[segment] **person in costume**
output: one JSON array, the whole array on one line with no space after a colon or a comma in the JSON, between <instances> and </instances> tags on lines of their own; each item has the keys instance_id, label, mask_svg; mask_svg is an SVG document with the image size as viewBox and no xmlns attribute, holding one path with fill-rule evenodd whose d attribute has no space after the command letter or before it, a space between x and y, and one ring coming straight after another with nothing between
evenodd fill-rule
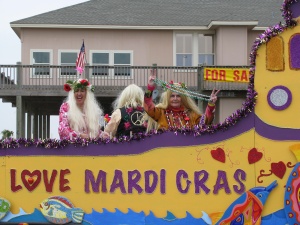
<instances>
[{"instance_id":1,"label":"person in costume","mask_svg":"<svg viewBox=\"0 0 300 225\"><path fill-rule=\"evenodd\" d=\"M64 86L64 90L68 92L68 96L62 104L59 111L59 125L58 130L60 139L65 139L86 138L99 138L102 134L99 123L100 116L104 115L102 110L94 95L94 86L90 84L87 79L79 79L74 81L67 81Z\"/></svg>"},{"instance_id":2,"label":"person in costume","mask_svg":"<svg viewBox=\"0 0 300 225\"><path fill-rule=\"evenodd\" d=\"M125 136L129 136L135 133L145 132L147 127L147 123L144 119L144 110L143 105L144 91L138 86L134 84L131 84L122 91L114 102L113 105L114 110L109 121L104 130L106 135L108 134L110 138L115 137ZM107 138L107 136L104 137Z\"/></svg>"},{"instance_id":3,"label":"person in costume","mask_svg":"<svg viewBox=\"0 0 300 225\"><path fill-rule=\"evenodd\" d=\"M158 130L159 124L151 117L146 113L145 114L145 118L147 121L147 128L146 133L150 133L154 131ZM161 104L162 102L165 97L163 96L167 93L165 92L163 92L160 96L159 100L157 104ZM148 93L150 92L148 91L147 91Z\"/></svg>"},{"instance_id":4,"label":"person in costume","mask_svg":"<svg viewBox=\"0 0 300 225\"><path fill-rule=\"evenodd\" d=\"M162 94L161 102L155 106L152 99L152 93L155 88L156 70L151 70L151 74L148 80L147 90L144 99L144 108L148 115L154 120L158 123L157 128L160 129L184 129L193 129L195 125L199 125L204 124L208 125L211 124L214 118L215 106L216 101L217 103L217 95L220 91L213 90L210 96L209 101L204 114L203 115L195 102L192 98L188 96L186 87L184 83L171 83L166 85L167 90Z\"/></svg>"}]
</instances>

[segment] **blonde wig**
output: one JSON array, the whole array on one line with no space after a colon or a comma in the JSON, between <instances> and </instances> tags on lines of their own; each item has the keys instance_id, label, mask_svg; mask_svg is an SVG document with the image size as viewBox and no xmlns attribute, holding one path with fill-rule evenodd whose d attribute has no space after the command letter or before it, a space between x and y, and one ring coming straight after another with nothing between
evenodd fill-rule
<instances>
[{"instance_id":1,"label":"blonde wig","mask_svg":"<svg viewBox=\"0 0 300 225\"><path fill-rule=\"evenodd\" d=\"M69 93L68 97L66 101L67 102L69 106L68 117L70 125L71 128L77 132L81 131L82 130L88 130L89 133L90 131L90 137L95 139L98 135L100 128L99 122L100 118L103 114L103 110L102 110L100 105L97 101L95 97L93 92L87 89L86 90L86 98L84 102L83 110L82 112L78 106L77 107L76 100L74 94L74 90L69 91Z\"/></svg>"},{"instance_id":2,"label":"blonde wig","mask_svg":"<svg viewBox=\"0 0 300 225\"><path fill-rule=\"evenodd\" d=\"M113 103L114 110L124 107L128 108L129 107L137 108L139 106L143 106L144 96L144 91L140 87L135 84L130 84L124 89Z\"/></svg>"},{"instance_id":3,"label":"blonde wig","mask_svg":"<svg viewBox=\"0 0 300 225\"><path fill-rule=\"evenodd\" d=\"M191 98L183 94L180 94L179 92L181 99L181 105L186 109L190 111L192 111L198 114L201 114L200 110L197 105L195 101ZM169 101L171 96L173 92L173 91L168 89L162 94L160 103L155 107L166 109L169 107Z\"/></svg>"}]
</instances>

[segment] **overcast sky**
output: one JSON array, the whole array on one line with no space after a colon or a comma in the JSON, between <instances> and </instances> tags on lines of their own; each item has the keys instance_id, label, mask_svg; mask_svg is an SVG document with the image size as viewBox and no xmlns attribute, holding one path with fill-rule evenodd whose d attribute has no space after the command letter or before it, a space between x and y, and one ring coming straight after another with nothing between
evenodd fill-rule
<instances>
[{"instance_id":1,"label":"overcast sky","mask_svg":"<svg viewBox=\"0 0 300 225\"><path fill-rule=\"evenodd\" d=\"M15 65L17 61L21 61L21 45L20 40L10 26L10 22L21 19L62 8L84 2L86 2L89 0L0 0L0 6L1 10L0 17L0 28L1 32L0 39L0 65L4 65L11 64ZM16 133L16 109L12 107L11 103L2 103L2 99L0 97L0 132L6 129L14 131L14 138ZM51 117L51 123L50 138L59 138L57 131L58 125L58 121L57 117ZM1 139L1 133L0 136Z\"/></svg>"}]
</instances>

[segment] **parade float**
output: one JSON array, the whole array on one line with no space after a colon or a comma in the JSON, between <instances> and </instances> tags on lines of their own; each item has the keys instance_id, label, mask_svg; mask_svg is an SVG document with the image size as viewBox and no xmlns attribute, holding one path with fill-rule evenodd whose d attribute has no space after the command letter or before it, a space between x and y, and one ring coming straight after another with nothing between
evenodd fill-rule
<instances>
[{"instance_id":1,"label":"parade float","mask_svg":"<svg viewBox=\"0 0 300 225\"><path fill-rule=\"evenodd\" d=\"M109 224L161 225L166 224L287 224L294 225L300 223L300 202L299 198L300 184L300 122L297 118L299 113L300 91L299 71L300 67L300 2L293 0L285 0L282 5L282 14L286 23L270 27L255 40L250 55L250 79L246 99L241 108L235 111L221 123L208 126L200 126L194 130L179 130L157 131L109 140L89 140L82 139L70 140L61 140L5 139L0 142L1 169L0 178L0 222L11 224L25 223L34 224Z\"/></svg>"}]
</instances>

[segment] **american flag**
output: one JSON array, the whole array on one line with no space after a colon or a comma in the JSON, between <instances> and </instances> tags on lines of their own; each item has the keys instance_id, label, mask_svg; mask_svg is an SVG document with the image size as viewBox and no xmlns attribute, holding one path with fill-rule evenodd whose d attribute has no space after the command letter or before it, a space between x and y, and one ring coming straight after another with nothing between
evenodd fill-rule
<instances>
[{"instance_id":1,"label":"american flag","mask_svg":"<svg viewBox=\"0 0 300 225\"><path fill-rule=\"evenodd\" d=\"M83 69L84 67L85 54L85 50L84 41L83 41L80 51L76 60L76 66L77 70L78 68Z\"/></svg>"}]
</instances>

